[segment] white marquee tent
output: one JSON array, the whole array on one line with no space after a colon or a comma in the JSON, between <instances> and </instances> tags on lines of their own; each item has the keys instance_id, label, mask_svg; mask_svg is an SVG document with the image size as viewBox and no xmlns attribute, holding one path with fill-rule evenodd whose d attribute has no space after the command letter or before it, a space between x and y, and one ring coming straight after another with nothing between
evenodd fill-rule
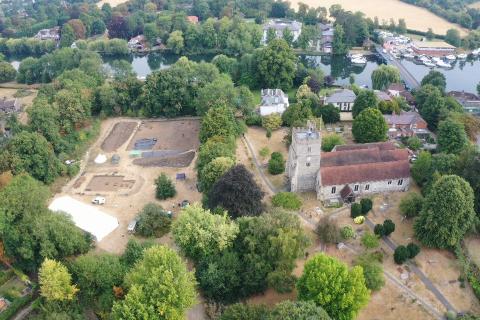
<instances>
[{"instance_id":1,"label":"white marquee tent","mask_svg":"<svg viewBox=\"0 0 480 320\"><path fill-rule=\"evenodd\" d=\"M95 237L97 241L100 241L118 227L119 224L116 218L103 212L96 207L95 206L86 204L68 196L63 196L58 198L57 198L50 204L49 209L53 211L61 211L70 215L74 223L81 229L90 233Z\"/></svg>"}]
</instances>

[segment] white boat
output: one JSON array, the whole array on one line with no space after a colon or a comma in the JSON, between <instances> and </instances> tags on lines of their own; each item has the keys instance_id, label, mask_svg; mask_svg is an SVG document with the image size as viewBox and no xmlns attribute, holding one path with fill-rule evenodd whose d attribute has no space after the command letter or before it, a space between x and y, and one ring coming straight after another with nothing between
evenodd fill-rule
<instances>
[{"instance_id":1,"label":"white boat","mask_svg":"<svg viewBox=\"0 0 480 320\"><path fill-rule=\"evenodd\" d=\"M476 56L480 55L480 48L473 50L471 54L474 56Z\"/></svg>"},{"instance_id":2,"label":"white boat","mask_svg":"<svg viewBox=\"0 0 480 320\"><path fill-rule=\"evenodd\" d=\"M453 66L449 63L445 62L441 60L436 63L436 64L438 67L445 68L450 68Z\"/></svg>"},{"instance_id":3,"label":"white boat","mask_svg":"<svg viewBox=\"0 0 480 320\"><path fill-rule=\"evenodd\" d=\"M437 64L442 61L439 57L432 57L432 62L436 64Z\"/></svg>"},{"instance_id":4,"label":"white boat","mask_svg":"<svg viewBox=\"0 0 480 320\"><path fill-rule=\"evenodd\" d=\"M451 61L456 60L456 56L454 55L448 55L444 57L448 60L453 60Z\"/></svg>"},{"instance_id":5,"label":"white boat","mask_svg":"<svg viewBox=\"0 0 480 320\"><path fill-rule=\"evenodd\" d=\"M403 53L403 57L406 59L414 59L414 55L409 53L405 53L404 55Z\"/></svg>"},{"instance_id":6,"label":"white boat","mask_svg":"<svg viewBox=\"0 0 480 320\"><path fill-rule=\"evenodd\" d=\"M424 65L431 68L435 67L435 64L431 62L427 61L423 63Z\"/></svg>"},{"instance_id":7,"label":"white boat","mask_svg":"<svg viewBox=\"0 0 480 320\"><path fill-rule=\"evenodd\" d=\"M357 57L353 58L352 56L351 61L351 63L357 65L363 65L367 63L367 59L364 57Z\"/></svg>"},{"instance_id":8,"label":"white boat","mask_svg":"<svg viewBox=\"0 0 480 320\"><path fill-rule=\"evenodd\" d=\"M467 58L467 54L463 53L462 54L458 54L457 58L458 56L458 60L459 59L463 60Z\"/></svg>"}]
</instances>

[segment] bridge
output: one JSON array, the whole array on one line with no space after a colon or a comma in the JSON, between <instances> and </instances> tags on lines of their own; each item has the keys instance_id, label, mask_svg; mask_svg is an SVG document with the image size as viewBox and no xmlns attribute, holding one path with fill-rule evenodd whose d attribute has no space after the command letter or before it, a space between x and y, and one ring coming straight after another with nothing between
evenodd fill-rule
<instances>
[{"instance_id":1,"label":"bridge","mask_svg":"<svg viewBox=\"0 0 480 320\"><path fill-rule=\"evenodd\" d=\"M375 46L377 54L383 59L385 63L396 67L399 69L401 78L402 78L406 85L410 90L420 87L420 83L419 82L405 67L401 62L393 57L388 53L384 53L382 47L378 45Z\"/></svg>"}]
</instances>

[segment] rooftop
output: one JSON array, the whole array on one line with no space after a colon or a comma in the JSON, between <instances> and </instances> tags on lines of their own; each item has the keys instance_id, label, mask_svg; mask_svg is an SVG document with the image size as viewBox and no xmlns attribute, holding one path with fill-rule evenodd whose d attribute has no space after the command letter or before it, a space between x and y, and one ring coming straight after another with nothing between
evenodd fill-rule
<instances>
[{"instance_id":1,"label":"rooftop","mask_svg":"<svg viewBox=\"0 0 480 320\"><path fill-rule=\"evenodd\" d=\"M414 112L403 112L399 115L395 114L388 115L384 115L385 120L386 120L389 125L395 124L396 125L409 125L415 123L419 121L424 121L423 119L418 113Z\"/></svg>"},{"instance_id":2,"label":"rooftop","mask_svg":"<svg viewBox=\"0 0 480 320\"><path fill-rule=\"evenodd\" d=\"M266 30L272 28L280 31L286 28L287 28L293 31L301 31L302 25L302 23L294 20L293 20L274 19L276 20L269 20L265 25L264 23L263 29Z\"/></svg>"},{"instance_id":3,"label":"rooftop","mask_svg":"<svg viewBox=\"0 0 480 320\"><path fill-rule=\"evenodd\" d=\"M352 102L356 99L356 95L355 94L352 90L346 89L341 89L336 91L326 98L326 103L333 103L348 102Z\"/></svg>"},{"instance_id":4,"label":"rooftop","mask_svg":"<svg viewBox=\"0 0 480 320\"><path fill-rule=\"evenodd\" d=\"M427 49L433 49L437 48L446 49L455 49L456 47L449 44L443 41L413 41L413 45L418 48Z\"/></svg>"}]
</instances>

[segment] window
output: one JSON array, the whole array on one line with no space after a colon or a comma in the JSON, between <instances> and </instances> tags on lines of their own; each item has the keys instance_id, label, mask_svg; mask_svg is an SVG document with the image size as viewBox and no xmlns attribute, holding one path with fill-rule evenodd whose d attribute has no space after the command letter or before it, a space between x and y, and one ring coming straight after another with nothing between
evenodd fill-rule
<instances>
[{"instance_id":1,"label":"window","mask_svg":"<svg viewBox=\"0 0 480 320\"><path fill-rule=\"evenodd\" d=\"M336 193L336 187L334 187L336 186L332 187L331 193L334 194Z\"/></svg>"},{"instance_id":2,"label":"window","mask_svg":"<svg viewBox=\"0 0 480 320\"><path fill-rule=\"evenodd\" d=\"M307 162L306 165L308 168L310 166L310 162Z\"/></svg>"},{"instance_id":3,"label":"window","mask_svg":"<svg viewBox=\"0 0 480 320\"><path fill-rule=\"evenodd\" d=\"M399 179L401 180L398 180L398 184L399 186L403 185L403 179Z\"/></svg>"},{"instance_id":4,"label":"window","mask_svg":"<svg viewBox=\"0 0 480 320\"><path fill-rule=\"evenodd\" d=\"M356 193L359 189L359 185L355 185L354 188L354 190Z\"/></svg>"},{"instance_id":5,"label":"window","mask_svg":"<svg viewBox=\"0 0 480 320\"><path fill-rule=\"evenodd\" d=\"M368 191L370 186L371 185L367 184L365 186L365 190Z\"/></svg>"},{"instance_id":6,"label":"window","mask_svg":"<svg viewBox=\"0 0 480 320\"><path fill-rule=\"evenodd\" d=\"M308 152L311 152L311 147L308 147Z\"/></svg>"},{"instance_id":7,"label":"window","mask_svg":"<svg viewBox=\"0 0 480 320\"><path fill-rule=\"evenodd\" d=\"M388 185L391 185L392 183L392 181L388 181Z\"/></svg>"}]
</instances>

